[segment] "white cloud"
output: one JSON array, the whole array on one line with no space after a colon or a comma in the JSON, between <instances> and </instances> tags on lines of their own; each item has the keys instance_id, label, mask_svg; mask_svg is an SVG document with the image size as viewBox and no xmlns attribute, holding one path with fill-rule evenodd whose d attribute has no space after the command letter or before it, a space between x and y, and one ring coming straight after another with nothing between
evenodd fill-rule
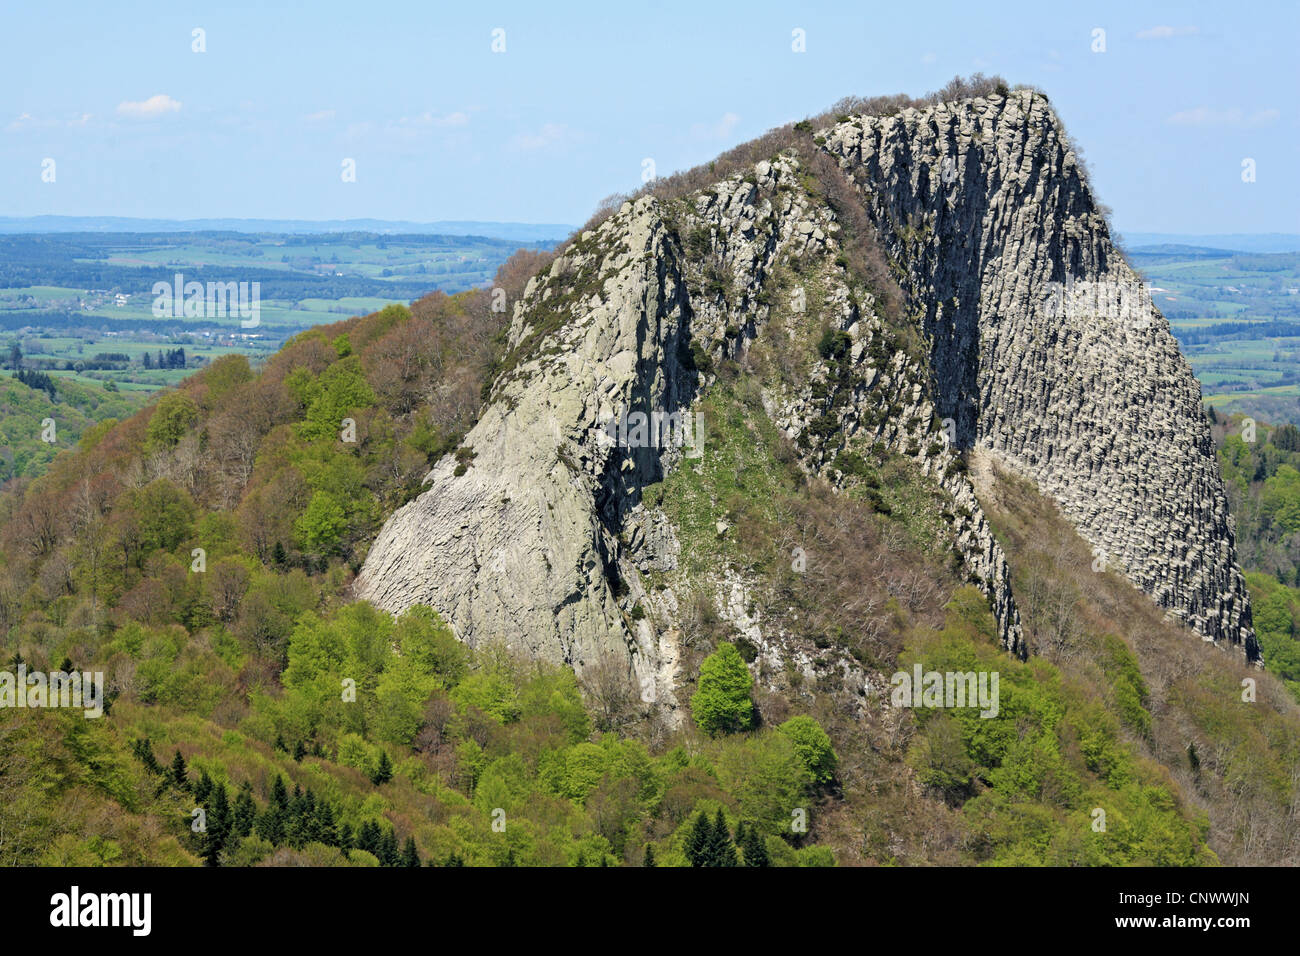
<instances>
[{"instance_id":1,"label":"white cloud","mask_svg":"<svg viewBox=\"0 0 1300 956\"><path fill-rule=\"evenodd\" d=\"M457 111L442 115L428 111L415 117L402 117L399 121L399 125L406 127L452 128L466 126L471 120L467 112Z\"/></svg>"},{"instance_id":2,"label":"white cloud","mask_svg":"<svg viewBox=\"0 0 1300 956\"><path fill-rule=\"evenodd\" d=\"M325 109L307 115L303 118L308 122L314 123L321 122L326 122L335 118L336 111L332 109Z\"/></svg>"},{"instance_id":3,"label":"white cloud","mask_svg":"<svg viewBox=\"0 0 1300 956\"><path fill-rule=\"evenodd\" d=\"M715 139L728 139L740 122L740 116L732 112L726 112L716 123L697 123L692 125L691 129L692 135L698 138Z\"/></svg>"},{"instance_id":4,"label":"white cloud","mask_svg":"<svg viewBox=\"0 0 1300 956\"><path fill-rule=\"evenodd\" d=\"M1279 110L1274 108L1261 109L1249 114L1237 107L1224 110L1214 110L1207 107L1198 107L1193 109L1181 111L1167 117L1166 122L1173 125L1188 126L1235 126L1254 127L1266 125L1274 122L1280 118L1281 114Z\"/></svg>"},{"instance_id":5,"label":"white cloud","mask_svg":"<svg viewBox=\"0 0 1300 956\"><path fill-rule=\"evenodd\" d=\"M117 112L122 115L133 118L149 118L163 115L167 113L180 111L182 104L166 94L156 94L141 102L124 101L118 105Z\"/></svg>"},{"instance_id":6,"label":"white cloud","mask_svg":"<svg viewBox=\"0 0 1300 956\"><path fill-rule=\"evenodd\" d=\"M1139 31L1136 35L1138 39L1166 39L1197 34L1200 30L1194 26L1179 26L1159 25L1151 28Z\"/></svg>"},{"instance_id":7,"label":"white cloud","mask_svg":"<svg viewBox=\"0 0 1300 956\"><path fill-rule=\"evenodd\" d=\"M516 135L512 141L515 148L527 151L542 149L562 142L570 137L571 132L564 124L546 123L535 133L525 132Z\"/></svg>"},{"instance_id":8,"label":"white cloud","mask_svg":"<svg viewBox=\"0 0 1300 956\"><path fill-rule=\"evenodd\" d=\"M15 132L27 129L38 129L76 128L85 127L93 115L89 113L76 114L66 120L47 118L39 118L24 112L5 126L6 131Z\"/></svg>"}]
</instances>

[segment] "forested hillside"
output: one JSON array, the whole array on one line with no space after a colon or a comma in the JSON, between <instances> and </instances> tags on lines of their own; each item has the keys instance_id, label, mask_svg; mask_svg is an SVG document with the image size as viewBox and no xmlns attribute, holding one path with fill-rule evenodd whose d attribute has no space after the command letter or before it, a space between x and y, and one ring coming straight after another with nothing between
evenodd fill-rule
<instances>
[{"instance_id":1,"label":"forested hillside","mask_svg":"<svg viewBox=\"0 0 1300 956\"><path fill-rule=\"evenodd\" d=\"M0 615L9 666L103 670L111 708L99 722L69 712L4 710L0 720L0 862L53 864L822 865L838 863L1203 863L1239 849L1232 826L1215 838L1207 809L1154 759L1148 745L1156 702L1128 643L1099 627L1077 634L1096 666L1082 685L1045 656L1020 664L999 651L986 600L929 555L903 463L876 462L852 530L830 508L827 490L801 473L773 435L756 430L741 368L729 369L715 399L722 446L718 468L703 475L744 514L785 495L823 556L813 575L782 577L785 598L806 609L827 647L844 646L881 669L995 666L1003 675L1000 715L861 712L833 688L798 686L780 695L753 686L745 640L702 607L691 640L696 663L688 722L671 730L617 669L597 667L579 683L569 669L524 661L504 641L466 649L432 612L418 607L397 618L348 600L348 584L382 516L413 495L430 463L453 450L479 408L479 393L501 351L501 321L485 291L422 300L298 336L257 375L237 356L224 358L135 416L91 430L40 479L19 483L4 496ZM867 584L879 590L880 611L864 636L820 599ZM510 261L497 279L513 300L541 258L531 253ZM877 547L904 576L865 580L861 560ZM1089 827L1095 806L1110 808L1109 836ZM753 559L772 544L753 534L738 543ZM1216 780L1231 773L1205 755L1202 773ZM205 809L206 830L194 832L195 808Z\"/></svg>"},{"instance_id":2,"label":"forested hillside","mask_svg":"<svg viewBox=\"0 0 1300 956\"><path fill-rule=\"evenodd\" d=\"M40 474L62 449L74 447L85 432L96 427L107 427L139 409L146 398L140 394L78 383L27 369L19 369L10 374L0 374L0 486L15 478L33 478Z\"/></svg>"},{"instance_id":3,"label":"forested hillside","mask_svg":"<svg viewBox=\"0 0 1300 956\"><path fill-rule=\"evenodd\" d=\"M1210 409L1209 413L1214 424L1214 436L1236 523L1238 547L1251 591L1255 624L1264 652L1266 668L1281 677L1300 701L1300 429L1290 424L1273 427L1241 415L1225 416Z\"/></svg>"}]
</instances>

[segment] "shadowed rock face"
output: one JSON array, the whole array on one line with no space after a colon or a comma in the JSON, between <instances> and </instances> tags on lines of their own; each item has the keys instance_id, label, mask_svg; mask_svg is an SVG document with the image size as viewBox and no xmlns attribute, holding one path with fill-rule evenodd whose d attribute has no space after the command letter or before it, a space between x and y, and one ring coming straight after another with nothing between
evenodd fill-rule
<instances>
[{"instance_id":1,"label":"shadowed rock face","mask_svg":"<svg viewBox=\"0 0 1300 956\"><path fill-rule=\"evenodd\" d=\"M905 269L904 288L925 314L926 331L931 337L935 400L941 416L954 419L959 446L984 446L1051 496L1109 566L1119 568L1170 612L1209 639L1240 646L1251 660L1259 656L1243 577L1236 563L1234 535L1197 381L1144 287L1114 247L1062 128L1043 96L1027 91L843 123L823 132L827 148L853 178L890 254Z\"/></svg>"},{"instance_id":2,"label":"shadowed rock face","mask_svg":"<svg viewBox=\"0 0 1300 956\"><path fill-rule=\"evenodd\" d=\"M391 612L429 603L471 644L501 638L539 658L583 668L610 652L626 660L646 698L674 704L676 597L646 593L639 573L675 568L681 546L664 512L644 507L640 492L682 461L672 446L609 447L599 428L629 412L674 414L688 409L707 380L706 359L738 354L778 312L773 270L796 261L821 298L807 307L851 339L852 399L835 407L834 435L802 446L802 466L835 482L831 461L853 436L909 456L954 499L951 544L992 604L1005 648L1025 654L1005 559L951 450L934 440L938 419L953 419L958 448L984 447L1057 500L1081 532L1155 599L1210 639L1228 640L1257 655L1223 492L1196 383L1162 319L1114 248L1045 99L1021 93L839 124L818 135L853 179L932 341L929 366L900 352L881 355L885 319L836 264L840 226L829 206L801 188L797 157L785 156L676 202L641 197L571 245L515 302L509 340L513 351L461 453L441 460L427 477L428 491L392 515L371 548L355 592ZM812 387L764 397L774 422L793 439L831 411ZM641 601L653 611L647 618L632 612Z\"/></svg>"}]
</instances>

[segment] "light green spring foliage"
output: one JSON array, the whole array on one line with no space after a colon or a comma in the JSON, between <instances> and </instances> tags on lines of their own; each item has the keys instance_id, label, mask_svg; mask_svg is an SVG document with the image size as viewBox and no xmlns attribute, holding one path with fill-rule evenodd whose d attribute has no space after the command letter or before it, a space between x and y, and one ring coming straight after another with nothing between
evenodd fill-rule
<instances>
[{"instance_id":1,"label":"light green spring foliage","mask_svg":"<svg viewBox=\"0 0 1300 956\"><path fill-rule=\"evenodd\" d=\"M174 447L197 422L199 418L199 410L197 405L189 395L183 392L172 392L163 396L156 405L146 430L146 448L150 450L162 450Z\"/></svg>"},{"instance_id":2,"label":"light green spring foliage","mask_svg":"<svg viewBox=\"0 0 1300 956\"><path fill-rule=\"evenodd\" d=\"M900 661L900 670L919 662L925 672L998 672L1000 705L996 717L981 717L979 707L919 708L913 711L919 730L907 757L924 784L942 791L959 806L975 841L987 845L985 862L1000 865L1127 865L1180 866L1213 864L1216 858L1204 843L1209 821L1179 801L1163 768L1139 756L1125 737L1125 723L1131 731L1149 730L1149 713L1144 709L1145 690L1130 651L1116 638L1106 644L1118 688L1127 684L1128 693L1116 693L1118 714L1093 698L1051 663L1037 658L1024 664L1001 653L991 639L991 616L973 588L965 588L953 599L945 629L917 636ZM1105 831L1095 830L1098 810L1104 811Z\"/></svg>"},{"instance_id":3,"label":"light green spring foliage","mask_svg":"<svg viewBox=\"0 0 1300 956\"><path fill-rule=\"evenodd\" d=\"M691 701L692 711L697 724L703 732L712 736L722 733L730 733L748 729L753 721L753 705L750 696L753 681L746 664L733 644L724 642L702 662L697 690Z\"/></svg>"},{"instance_id":4,"label":"light green spring foliage","mask_svg":"<svg viewBox=\"0 0 1300 956\"><path fill-rule=\"evenodd\" d=\"M791 740L800 761L809 773L813 781L820 785L828 784L834 779L835 771L839 759L833 748L830 738L822 728L813 718L806 715L799 715L786 721L778 727L779 731Z\"/></svg>"},{"instance_id":5,"label":"light green spring foliage","mask_svg":"<svg viewBox=\"0 0 1300 956\"><path fill-rule=\"evenodd\" d=\"M1294 533L1300 530L1300 431L1290 424L1274 428L1257 422L1253 427L1255 441L1243 440L1251 425L1243 418L1234 415L1228 422L1217 453L1224 478L1233 493L1232 509L1236 524L1239 559L1244 567L1253 568L1246 576L1251 592L1254 622L1266 669L1281 678L1294 697L1300 702L1300 541Z\"/></svg>"},{"instance_id":6,"label":"light green spring foliage","mask_svg":"<svg viewBox=\"0 0 1300 956\"><path fill-rule=\"evenodd\" d=\"M0 375L0 449L6 449L0 456L0 483L15 477L35 478L40 475L59 452L77 445L79 441L90 436L95 440L143 405L146 396L140 392L110 391L102 387L61 377L56 378L56 398L52 401L45 390L30 388L6 372ZM53 444L43 439L47 419L56 422Z\"/></svg>"}]
</instances>

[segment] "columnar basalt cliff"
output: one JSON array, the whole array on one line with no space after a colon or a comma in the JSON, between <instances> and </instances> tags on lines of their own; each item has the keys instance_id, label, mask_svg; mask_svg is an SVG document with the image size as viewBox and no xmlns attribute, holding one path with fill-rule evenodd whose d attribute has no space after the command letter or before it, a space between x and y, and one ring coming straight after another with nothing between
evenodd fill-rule
<instances>
[{"instance_id":1,"label":"columnar basalt cliff","mask_svg":"<svg viewBox=\"0 0 1300 956\"><path fill-rule=\"evenodd\" d=\"M819 135L852 176L914 303L924 311L939 414L954 421L959 447L984 446L1051 496L1096 550L1099 561L1120 569L1171 613L1210 640L1240 647L1250 659L1259 657L1244 580L1236 562L1234 536L1197 380L1143 286L1115 247L1063 129L1041 92L1022 92L843 122Z\"/></svg>"},{"instance_id":2,"label":"columnar basalt cliff","mask_svg":"<svg viewBox=\"0 0 1300 956\"><path fill-rule=\"evenodd\" d=\"M675 416L688 412L711 385L713 362L743 355L764 328L795 338L815 327L840 336L800 382L763 381L763 403L771 419L796 445L801 468L842 488L842 454L876 448L909 459L946 499L947 546L967 577L988 595L1005 648L1026 654L1006 564L963 469L961 451L979 445L1040 486L1111 563L1208 639L1229 641L1257 657L1247 601L1197 384L1160 316L1112 245L1059 125L1041 95L1025 92L840 123L710 187L673 200L642 195L570 244L514 305L507 358L477 426L427 477L428 490L392 516L373 545L355 592L390 611L430 603L470 643L502 638L536 656L582 668L611 653L625 657L646 698L673 704L678 658L672 589L650 592L643 575L676 568L682 547L666 513L642 500L644 489L688 462L671 442L609 443L602 426L632 414ZM857 189L909 301L891 315L846 263L847 224L811 179L808 157L829 152ZM746 582L719 568L716 593L742 593Z\"/></svg>"}]
</instances>

